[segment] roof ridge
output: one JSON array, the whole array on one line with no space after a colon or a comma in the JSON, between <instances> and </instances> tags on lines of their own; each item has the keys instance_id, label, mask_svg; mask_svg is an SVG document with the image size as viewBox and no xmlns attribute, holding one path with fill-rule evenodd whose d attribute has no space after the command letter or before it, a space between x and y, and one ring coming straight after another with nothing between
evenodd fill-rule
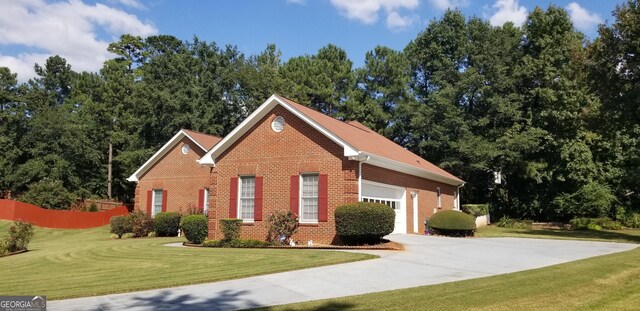
<instances>
[{"instance_id":1,"label":"roof ridge","mask_svg":"<svg viewBox=\"0 0 640 311\"><path fill-rule=\"evenodd\" d=\"M198 134L200 134L214 137L218 138L222 138L219 136L215 135L206 133L193 130L192 130L185 128L181 128L182 131L186 131L191 132Z\"/></svg>"}]
</instances>

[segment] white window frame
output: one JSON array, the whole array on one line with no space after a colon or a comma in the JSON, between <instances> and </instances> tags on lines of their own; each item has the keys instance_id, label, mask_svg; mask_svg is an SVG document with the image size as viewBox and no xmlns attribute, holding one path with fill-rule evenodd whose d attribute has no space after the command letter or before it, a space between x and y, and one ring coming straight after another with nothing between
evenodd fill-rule
<instances>
[{"instance_id":1,"label":"white window frame","mask_svg":"<svg viewBox=\"0 0 640 311\"><path fill-rule=\"evenodd\" d=\"M161 212L162 212L162 204L164 193L163 194L163 189L153 189L152 192L152 200L151 207L152 205L151 213L151 217L155 217L155 215ZM156 193L159 193L160 200L159 201L161 202L157 202L156 197ZM156 211L156 205L160 206L159 211Z\"/></svg>"},{"instance_id":2,"label":"white window frame","mask_svg":"<svg viewBox=\"0 0 640 311\"><path fill-rule=\"evenodd\" d=\"M319 173L304 173L300 174L299 191L299 222L307 224L318 224L319 212ZM303 192L304 186L304 177L308 176L316 176L316 185L317 187L316 192L316 196L305 197L303 196L304 190ZM308 219L304 218L304 214L303 211L305 199L311 199L315 198L316 202L316 219Z\"/></svg>"},{"instance_id":3,"label":"white window frame","mask_svg":"<svg viewBox=\"0 0 640 311\"><path fill-rule=\"evenodd\" d=\"M244 176L239 176L238 181L238 208L237 212L238 218L243 220L243 222L248 223L253 223L255 218L255 179L256 179L254 175L248 175ZM251 200L253 207L253 217L249 218L243 218L242 209L243 200ZM243 197L243 190L242 186L243 184L243 180L247 180L252 178L253 182L253 196Z\"/></svg>"},{"instance_id":4,"label":"white window frame","mask_svg":"<svg viewBox=\"0 0 640 311\"><path fill-rule=\"evenodd\" d=\"M203 211L204 215L208 215L209 205L209 201L210 189L208 188L204 188L203 195Z\"/></svg>"},{"instance_id":5,"label":"white window frame","mask_svg":"<svg viewBox=\"0 0 640 311\"><path fill-rule=\"evenodd\" d=\"M437 208L441 208L442 207L441 204L441 188L439 187L437 187Z\"/></svg>"}]
</instances>

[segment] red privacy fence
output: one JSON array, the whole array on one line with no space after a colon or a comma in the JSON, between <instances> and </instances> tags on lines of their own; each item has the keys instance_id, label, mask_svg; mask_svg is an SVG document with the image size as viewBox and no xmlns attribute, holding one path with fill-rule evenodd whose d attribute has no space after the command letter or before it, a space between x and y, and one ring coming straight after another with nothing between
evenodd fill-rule
<instances>
[{"instance_id":1,"label":"red privacy fence","mask_svg":"<svg viewBox=\"0 0 640 311\"><path fill-rule=\"evenodd\" d=\"M128 209L124 206L120 206L107 211L97 212L88 212L44 209L37 206L13 200L0 200L0 219L25 221L41 227L67 229L77 229L98 227L109 224L110 217L128 214Z\"/></svg>"}]
</instances>

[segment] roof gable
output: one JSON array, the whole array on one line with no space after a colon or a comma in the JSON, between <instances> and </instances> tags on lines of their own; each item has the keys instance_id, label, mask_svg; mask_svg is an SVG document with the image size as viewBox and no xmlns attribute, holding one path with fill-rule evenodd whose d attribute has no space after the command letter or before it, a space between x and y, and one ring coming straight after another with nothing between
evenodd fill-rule
<instances>
[{"instance_id":1,"label":"roof gable","mask_svg":"<svg viewBox=\"0 0 640 311\"><path fill-rule=\"evenodd\" d=\"M364 161L369 164L453 185L460 185L464 182L458 178L397 144L356 121L344 122L333 118L283 97L274 94L228 135L199 160L199 164L215 165L216 158L247 132L276 106L280 105L344 148L344 156L352 160Z\"/></svg>"},{"instance_id":2,"label":"roof gable","mask_svg":"<svg viewBox=\"0 0 640 311\"><path fill-rule=\"evenodd\" d=\"M205 152L210 149L222 139L216 136L206 134L184 129L182 129L177 133L139 168L127 180L129 181L138 182L140 177L146 173L151 167L172 149L179 142L186 137L198 148Z\"/></svg>"}]
</instances>

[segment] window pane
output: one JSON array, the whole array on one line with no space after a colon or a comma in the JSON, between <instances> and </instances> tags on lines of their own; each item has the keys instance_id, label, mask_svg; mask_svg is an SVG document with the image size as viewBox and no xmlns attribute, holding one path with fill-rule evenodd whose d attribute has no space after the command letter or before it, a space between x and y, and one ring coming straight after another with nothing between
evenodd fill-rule
<instances>
[{"instance_id":1,"label":"window pane","mask_svg":"<svg viewBox=\"0 0 640 311\"><path fill-rule=\"evenodd\" d=\"M153 190L153 210L152 214L154 215L159 213L162 212L163 190Z\"/></svg>"},{"instance_id":2,"label":"window pane","mask_svg":"<svg viewBox=\"0 0 640 311\"><path fill-rule=\"evenodd\" d=\"M302 184L301 191L302 189L301 200L301 221L318 221L318 175L302 175Z\"/></svg>"},{"instance_id":3,"label":"window pane","mask_svg":"<svg viewBox=\"0 0 640 311\"><path fill-rule=\"evenodd\" d=\"M239 212L239 218L246 220L253 220L254 216L254 209L255 187L255 177L251 176L240 177L240 189Z\"/></svg>"}]
</instances>

